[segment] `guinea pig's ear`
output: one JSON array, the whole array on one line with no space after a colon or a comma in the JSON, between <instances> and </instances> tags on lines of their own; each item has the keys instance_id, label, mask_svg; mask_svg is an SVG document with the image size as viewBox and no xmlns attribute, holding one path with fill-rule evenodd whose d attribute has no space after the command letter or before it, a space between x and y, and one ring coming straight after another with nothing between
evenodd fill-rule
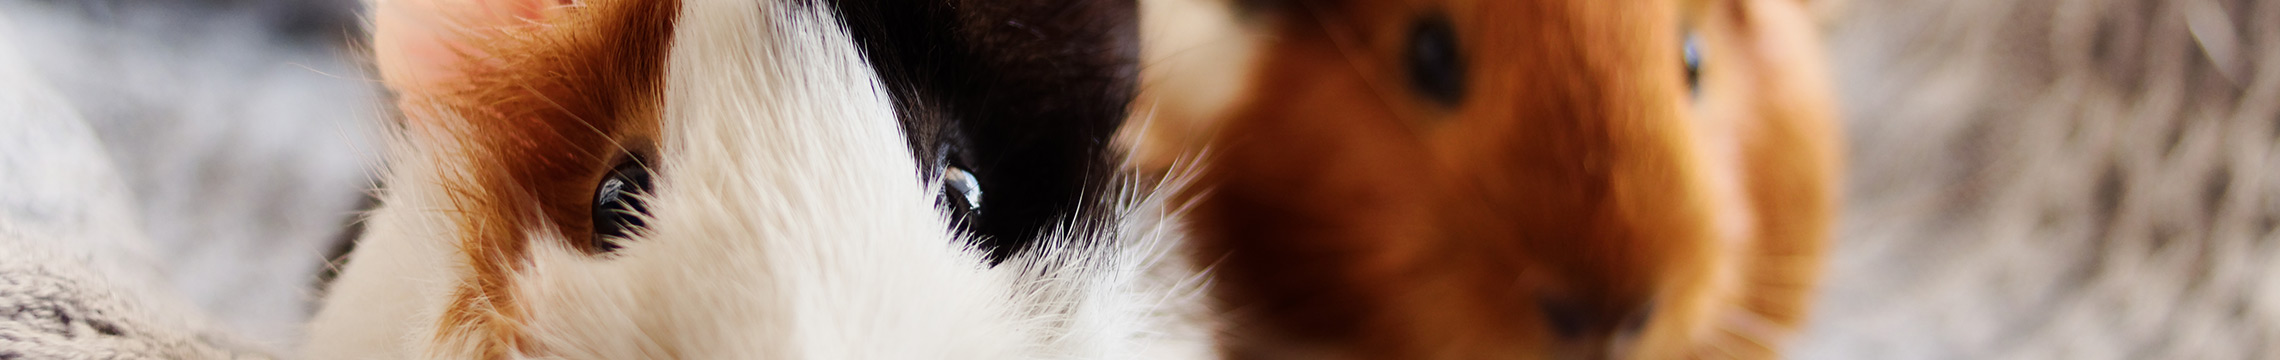
<instances>
[{"instance_id":1,"label":"guinea pig's ear","mask_svg":"<svg viewBox=\"0 0 2280 360\"><path fill-rule=\"evenodd\" d=\"M482 61L486 39L494 39L519 27L535 25L543 22L571 0L370 0L374 13L374 30L372 42L376 64L385 85L407 99L441 94L440 86L464 76L472 62Z\"/></svg>"}]
</instances>

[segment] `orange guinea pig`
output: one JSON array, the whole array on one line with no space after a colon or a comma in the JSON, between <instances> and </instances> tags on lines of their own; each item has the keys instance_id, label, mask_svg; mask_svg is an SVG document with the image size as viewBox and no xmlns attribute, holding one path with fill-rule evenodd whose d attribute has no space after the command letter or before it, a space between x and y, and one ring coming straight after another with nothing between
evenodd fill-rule
<instances>
[{"instance_id":1,"label":"orange guinea pig","mask_svg":"<svg viewBox=\"0 0 2280 360\"><path fill-rule=\"evenodd\" d=\"M1445 358L1768 358L1805 319L1838 205L1840 139L1808 3L1797 0L1260 0L1254 1L1160 0L1143 3L1147 98L1126 138L1155 167L1185 161L1195 169L1186 217L1223 309L1232 313L1224 351L1236 358L1440 359Z\"/></svg>"}]
</instances>

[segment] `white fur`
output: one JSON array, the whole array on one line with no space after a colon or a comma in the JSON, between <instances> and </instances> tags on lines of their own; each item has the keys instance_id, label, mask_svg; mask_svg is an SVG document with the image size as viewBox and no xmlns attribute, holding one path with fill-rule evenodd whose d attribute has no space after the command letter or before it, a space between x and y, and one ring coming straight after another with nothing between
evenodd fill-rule
<instances>
[{"instance_id":1,"label":"white fur","mask_svg":"<svg viewBox=\"0 0 2280 360\"><path fill-rule=\"evenodd\" d=\"M648 231L611 256L594 256L568 248L564 239L533 232L531 260L513 280L532 348L560 358L599 359L681 358L957 359L1201 357L1203 328L1183 319L1197 284L1179 282L1186 264L1166 260L1170 243L1158 242L1160 216L1139 215L1113 229L1064 229L1061 237L1126 237L1094 247L1041 249L991 268L951 230L921 180L882 85L836 20L816 9L769 0L685 0L668 59L661 161ZM308 354L313 358L468 357L463 346L433 343L440 313L453 285L466 277L446 200L434 181L464 165L431 147L399 146L385 206L374 215L367 235L314 324Z\"/></svg>"}]
</instances>

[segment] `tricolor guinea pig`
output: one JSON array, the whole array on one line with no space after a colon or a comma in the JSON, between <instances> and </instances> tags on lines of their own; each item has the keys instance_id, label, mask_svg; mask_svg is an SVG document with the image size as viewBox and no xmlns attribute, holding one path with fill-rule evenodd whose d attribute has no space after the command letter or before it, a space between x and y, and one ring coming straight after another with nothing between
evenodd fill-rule
<instances>
[{"instance_id":1,"label":"tricolor guinea pig","mask_svg":"<svg viewBox=\"0 0 2280 360\"><path fill-rule=\"evenodd\" d=\"M1131 137L1155 167L1192 166L1201 170L1187 197L1199 261L1211 264L1220 306L1232 313L1224 352L1241 358L1372 359L1509 358L1770 358L1804 318L1837 205L1839 137L1807 4L1797 0L1160 0L1144 4L1148 80Z\"/></svg>"},{"instance_id":2,"label":"tricolor guinea pig","mask_svg":"<svg viewBox=\"0 0 2280 360\"><path fill-rule=\"evenodd\" d=\"M305 352L310 358L821 359L1158 358L1181 350L1168 314L1178 302L1152 286L1155 233L1130 214L1139 200L1119 177L1121 157L1107 145L1135 90L1135 5L1130 1L952 0L381 0L375 3L375 59L404 116L391 146L382 202L314 320Z\"/></svg>"}]
</instances>

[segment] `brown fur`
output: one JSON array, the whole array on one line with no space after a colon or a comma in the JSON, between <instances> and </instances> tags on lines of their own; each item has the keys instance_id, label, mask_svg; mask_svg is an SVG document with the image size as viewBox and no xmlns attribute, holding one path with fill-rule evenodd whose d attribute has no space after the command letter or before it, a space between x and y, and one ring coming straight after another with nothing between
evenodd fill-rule
<instances>
[{"instance_id":1,"label":"brown fur","mask_svg":"<svg viewBox=\"0 0 2280 360\"><path fill-rule=\"evenodd\" d=\"M405 92L402 107L412 126L413 143L445 159L429 159L463 171L445 174L442 185L452 191L452 213L462 225L459 244L472 275L462 281L443 317L439 342L464 346L485 358L544 351L519 347L518 310L512 294L512 273L524 264L533 233L554 233L571 242L563 246L585 249L591 230L589 211L595 185L626 152L641 152L657 132L665 57L678 7L677 1L592 1L585 5L560 8L531 24L488 28L473 25L462 40L474 51L456 51L443 68L452 75L428 88Z\"/></svg>"},{"instance_id":2,"label":"brown fur","mask_svg":"<svg viewBox=\"0 0 2280 360\"><path fill-rule=\"evenodd\" d=\"M1245 96L1208 121L1208 133L1193 217L1203 258L1215 259L1221 297L1239 316L1229 350L1236 357L1474 358L1679 357L1768 358L1781 338L1802 321L1835 204L1837 145L1812 37L1801 4L1787 0L1640 1L1376 0L1245 3L1251 30L1263 33ZM1401 56L1413 18L1437 8L1450 16L1470 68L1463 102L1446 107L1411 91ZM1708 48L1701 104L1688 100L1679 37L1690 23ZM1571 317L1583 330L1575 336L1553 335L1546 316ZM1628 334L1620 328L1639 318L1645 330Z\"/></svg>"}]
</instances>

